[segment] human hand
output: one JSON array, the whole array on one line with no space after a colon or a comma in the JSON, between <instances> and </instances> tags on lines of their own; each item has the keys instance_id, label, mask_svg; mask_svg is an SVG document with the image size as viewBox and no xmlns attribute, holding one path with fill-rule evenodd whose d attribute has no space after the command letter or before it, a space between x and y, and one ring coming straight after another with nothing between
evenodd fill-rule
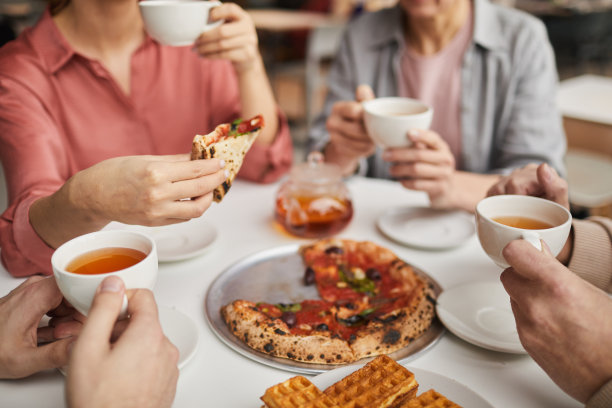
<instances>
[{"instance_id":1,"label":"human hand","mask_svg":"<svg viewBox=\"0 0 612 408\"><path fill-rule=\"evenodd\" d=\"M524 240L510 242L503 251L503 256L511 266L502 273L501 280L510 297L520 339L526 350L560 388L581 402L585 402L606 382L612 377L612 350L609 343L612 338L612 299L599 289L578 277L554 259L550 253L540 252Z\"/></svg>"},{"instance_id":2,"label":"human hand","mask_svg":"<svg viewBox=\"0 0 612 408\"><path fill-rule=\"evenodd\" d=\"M456 207L456 187L454 182L455 164L455 159L448 145L436 132L429 130L411 130L407 136L412 143L411 147L389 148L383 154L383 159L391 163L390 172L392 176L400 181L403 186L407 188L426 192L429 196L432 207L441 208Z\"/></svg>"},{"instance_id":3,"label":"human hand","mask_svg":"<svg viewBox=\"0 0 612 408\"><path fill-rule=\"evenodd\" d=\"M556 171L545 163L539 165L535 164L529 164L519 169L514 170L510 175L504 177L490 188L487 194L489 196L507 194L514 194L534 196L550 200L555 202L570 210L568 195L568 183L558 175ZM573 233L570 234L564 246L556 258L561 262L567 266L573 249Z\"/></svg>"},{"instance_id":4,"label":"human hand","mask_svg":"<svg viewBox=\"0 0 612 408\"><path fill-rule=\"evenodd\" d=\"M555 202L569 209L568 190L567 182L558 175L556 171L547 164L545 163L539 165L535 164L529 164L522 168L514 170L511 174L503 178L489 189L487 196L506 194L513 194L526 195L544 198Z\"/></svg>"},{"instance_id":5,"label":"human hand","mask_svg":"<svg viewBox=\"0 0 612 408\"><path fill-rule=\"evenodd\" d=\"M170 407L174 398L178 376L178 350L165 336L160 325L157 307L152 293L145 289L128 291L128 313L130 317L126 328L115 343L111 343L110 339L121 308L125 288L122 279L112 276L105 279L99 287L81 334L72 349L68 371L66 389L67 400L70 407Z\"/></svg>"},{"instance_id":6,"label":"human hand","mask_svg":"<svg viewBox=\"0 0 612 408\"><path fill-rule=\"evenodd\" d=\"M232 62L237 72L240 73L255 67L261 58L258 46L258 38L254 24L248 13L235 3L225 3L210 10L210 21L225 20L223 24L201 34L194 44L194 48L200 56L213 59L226 59Z\"/></svg>"},{"instance_id":7,"label":"human hand","mask_svg":"<svg viewBox=\"0 0 612 408\"><path fill-rule=\"evenodd\" d=\"M54 277L45 278L36 276L28 279L0 300L0 368L0 378L22 378L43 370L55 368L65 365L68 361L68 345L76 338L72 337L80 331L80 323L65 319L74 311L62 302L63 297L57 286ZM38 328L39 324L45 314L55 317L55 324Z\"/></svg>"},{"instance_id":8,"label":"human hand","mask_svg":"<svg viewBox=\"0 0 612 408\"><path fill-rule=\"evenodd\" d=\"M77 208L86 209L88 213L98 216L106 223L113 220L125 223L152 226L176 223L201 216L210 205L213 197L213 190L227 178L227 171L223 170L224 162L217 159L190 161L188 155L171 155L167 156L130 156L108 159L78 173L68 183L68 191L72 191L71 200Z\"/></svg>"},{"instance_id":9,"label":"human hand","mask_svg":"<svg viewBox=\"0 0 612 408\"><path fill-rule=\"evenodd\" d=\"M371 88L366 85L360 85L356 91L356 101L341 101L334 104L330 115L326 122L326 126L330 136L330 140L325 152L326 160L338 164L342 169L344 174L348 174L355 170L358 159L371 155L375 150L375 145L367 134L363 120L364 112L361 102L376 98Z\"/></svg>"}]
</instances>

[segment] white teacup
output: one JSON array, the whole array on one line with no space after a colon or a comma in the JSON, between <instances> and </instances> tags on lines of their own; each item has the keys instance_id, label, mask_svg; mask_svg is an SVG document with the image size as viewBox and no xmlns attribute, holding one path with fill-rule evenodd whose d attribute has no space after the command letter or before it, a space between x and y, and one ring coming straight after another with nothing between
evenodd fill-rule
<instances>
[{"instance_id":1,"label":"white teacup","mask_svg":"<svg viewBox=\"0 0 612 408\"><path fill-rule=\"evenodd\" d=\"M429 129L433 116L433 108L418 100L404 97L384 97L361 102L364 109L364 120L366 129L371 139L376 143L385 147L406 147L411 144L407 136L408 132L413 129Z\"/></svg>"},{"instance_id":2,"label":"white teacup","mask_svg":"<svg viewBox=\"0 0 612 408\"><path fill-rule=\"evenodd\" d=\"M69 241L60 246L52 255L51 262L57 284L64 297L83 315L87 315L97 288L106 277L113 275L120 277L124 282L126 289L145 288L152 290L157 280L158 262L156 247L154 240L142 233L131 231L116 230L118 231L99 231L80 236ZM147 256L139 262L129 267L113 272L89 275L70 272L65 269L76 258L84 254L100 249L113 247L130 248L143 252ZM127 298L124 298L121 314L125 315L127 307Z\"/></svg>"},{"instance_id":3,"label":"white teacup","mask_svg":"<svg viewBox=\"0 0 612 408\"><path fill-rule=\"evenodd\" d=\"M572 216L567 209L556 203L542 198L520 195L499 195L486 198L480 201L476 208L477 233L482 247L489 257L499 266L503 268L510 267L501 253L508 243L517 239L524 239L541 251L541 239L545 242L554 256L558 255L565 244L571 228ZM539 221L550 225L553 227L542 229L529 229L513 227L494 221L497 217L521 217Z\"/></svg>"},{"instance_id":4,"label":"white teacup","mask_svg":"<svg viewBox=\"0 0 612 408\"><path fill-rule=\"evenodd\" d=\"M219 1L185 0L144 0L139 2L139 6L146 29L150 36L162 44L174 46L187 46L193 44L200 34L222 24L222 21L209 22L209 13L212 8L222 5Z\"/></svg>"}]
</instances>

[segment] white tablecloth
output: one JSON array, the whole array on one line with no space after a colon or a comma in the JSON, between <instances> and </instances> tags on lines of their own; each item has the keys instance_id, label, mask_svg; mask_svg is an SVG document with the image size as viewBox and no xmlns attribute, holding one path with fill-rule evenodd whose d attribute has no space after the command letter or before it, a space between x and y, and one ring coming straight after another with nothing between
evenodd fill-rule
<instances>
[{"instance_id":1,"label":"white tablecloth","mask_svg":"<svg viewBox=\"0 0 612 408\"><path fill-rule=\"evenodd\" d=\"M260 397L267 388L296 374L266 366L250 360L237 353L221 342L207 325L204 313L205 293L212 280L238 259L261 250L291 243L305 242L283 233L273 222L274 197L279 184L264 186L238 181L220 205L215 204L203 215L219 229L219 235L211 251L188 261L161 264L155 293L158 304L179 309L194 320L200 333L198 354L181 370L174 407L261 407ZM515 355L488 351L465 342L447 331L436 345L408 365L432 371L459 381L479 394L496 407L546 408L577 407L581 405L563 393L527 355ZM386 239L376 228L376 219L388 206L427 205L426 195L403 189L399 184L388 181L355 178L349 182L355 210L353 221L339 236L353 239L374 241L393 249L399 256L430 274L446 289L466 282L499 279L500 270L484 254L475 235L460 247L446 251L426 251L407 248ZM13 408L24 407L64 407L64 377L57 370L38 374L24 380L0 381L0 406ZM0 295L4 295L22 281L12 278L5 270L0 270Z\"/></svg>"}]
</instances>

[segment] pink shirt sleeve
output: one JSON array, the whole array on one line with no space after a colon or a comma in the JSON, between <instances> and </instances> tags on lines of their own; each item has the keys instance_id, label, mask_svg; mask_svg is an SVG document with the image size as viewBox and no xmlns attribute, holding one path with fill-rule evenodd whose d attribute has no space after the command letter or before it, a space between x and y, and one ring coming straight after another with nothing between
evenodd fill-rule
<instances>
[{"instance_id":1,"label":"pink shirt sleeve","mask_svg":"<svg viewBox=\"0 0 612 408\"><path fill-rule=\"evenodd\" d=\"M0 159L5 169L9 199L9 206L0 218L0 243L2 263L13 276L25 276L42 273L51 274L50 258L53 251L35 232L29 221L29 209L33 202L54 192L65 182L68 169L67 159L55 125L39 100L26 86L11 80L2 78L0 82L0 146Z\"/></svg>"}]
</instances>

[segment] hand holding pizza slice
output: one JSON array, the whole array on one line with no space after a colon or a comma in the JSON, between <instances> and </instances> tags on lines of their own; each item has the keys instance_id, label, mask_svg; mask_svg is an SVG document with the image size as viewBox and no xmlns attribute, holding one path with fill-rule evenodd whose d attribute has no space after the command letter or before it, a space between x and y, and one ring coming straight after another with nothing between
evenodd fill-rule
<instances>
[{"instance_id":1,"label":"hand holding pizza slice","mask_svg":"<svg viewBox=\"0 0 612 408\"><path fill-rule=\"evenodd\" d=\"M226 168L229 172L228 178L214 190L213 195L214 202L220 202L228 191L232 184L243 162L245 156L264 126L263 115L258 115L248 120L244 120L238 119L231 123L220 124L210 133L206 135L196 135L193 141L191 157L191 160L217 158L225 160L226 164Z\"/></svg>"}]
</instances>

